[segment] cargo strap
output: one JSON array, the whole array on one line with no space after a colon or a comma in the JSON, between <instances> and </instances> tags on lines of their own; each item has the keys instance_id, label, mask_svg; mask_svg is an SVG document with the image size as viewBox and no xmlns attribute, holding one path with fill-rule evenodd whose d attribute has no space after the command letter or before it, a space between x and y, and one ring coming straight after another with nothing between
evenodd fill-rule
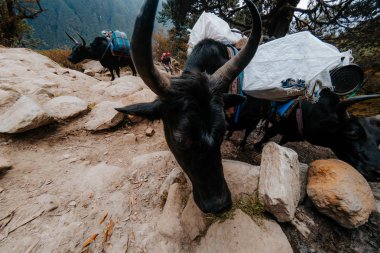
<instances>
[{"instance_id":1,"label":"cargo strap","mask_svg":"<svg viewBox=\"0 0 380 253\"><path fill-rule=\"evenodd\" d=\"M242 86L243 88L244 75L244 71L242 71L234 80L231 84L229 88L229 92L227 93L232 94L243 95ZM231 108L227 109L227 114L230 115L234 115L234 123L236 124L238 123L241 106L239 105L234 108ZM239 52L236 47L235 47L231 45L227 45L227 49L228 53L230 59L234 56Z\"/></svg>"},{"instance_id":2,"label":"cargo strap","mask_svg":"<svg viewBox=\"0 0 380 253\"><path fill-rule=\"evenodd\" d=\"M113 41L109 41L107 46L100 59L101 61L103 59L112 42Z\"/></svg>"},{"instance_id":3,"label":"cargo strap","mask_svg":"<svg viewBox=\"0 0 380 253\"><path fill-rule=\"evenodd\" d=\"M301 100L297 101L299 102L299 106L296 111L296 115L297 125L298 131L301 137L303 138L303 120L302 111Z\"/></svg>"}]
</instances>

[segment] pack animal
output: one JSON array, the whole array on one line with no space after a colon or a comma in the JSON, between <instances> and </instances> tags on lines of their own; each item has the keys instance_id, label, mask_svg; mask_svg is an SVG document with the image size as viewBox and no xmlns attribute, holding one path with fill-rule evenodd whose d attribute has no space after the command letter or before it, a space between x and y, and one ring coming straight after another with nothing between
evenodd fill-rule
<instances>
[{"instance_id":1,"label":"pack animal","mask_svg":"<svg viewBox=\"0 0 380 253\"><path fill-rule=\"evenodd\" d=\"M104 37L96 37L92 43L88 46L86 45L86 41L78 34L81 39L82 43L79 42L73 38L73 37L66 33L67 35L75 44L72 49L72 52L68 58L68 60L74 64L76 64L86 59L90 59L100 61L101 65L109 70L111 74L111 80L115 80L114 70L119 78L120 76L120 68L123 67L128 66L132 69L133 76L136 76L136 70L131 57L121 57L112 55L111 48L107 45L109 44L108 40Z\"/></svg>"},{"instance_id":2,"label":"pack animal","mask_svg":"<svg viewBox=\"0 0 380 253\"><path fill-rule=\"evenodd\" d=\"M264 136L259 142L255 144L255 148L261 149L262 145L273 137L278 134L282 135L280 145L294 141L306 141L314 145L326 147L330 148L338 158L350 164L355 168L369 181L380 181L380 152L379 148L380 140L380 131L376 121L352 116L347 113L347 109L350 105L370 99L380 98L380 95L368 95L355 97L341 101L338 95L326 88L321 91L319 99L317 103L312 103L306 100L302 100L290 114L285 118L277 120L271 112L271 102L266 100L249 97L247 99L241 107L239 119L235 125L231 124L229 135L231 135L233 130L240 130L245 129L245 135L240 145L242 149L246 143L247 137L257 125L261 119L269 119L271 126L266 131Z\"/></svg>"},{"instance_id":3,"label":"pack animal","mask_svg":"<svg viewBox=\"0 0 380 253\"><path fill-rule=\"evenodd\" d=\"M180 77L170 78L161 74L153 64L151 42L155 16L158 0L149 0L144 3L141 12L136 20L131 45L132 58L141 77L145 83L158 97L155 101L148 103L133 104L116 110L129 114L141 116L151 120L162 119L167 143L179 164L191 181L193 188L193 196L196 204L204 212L219 213L230 209L232 205L231 194L224 177L220 149L225 133L225 121L224 108L238 104L244 101L243 97L231 95L223 95L224 91L235 78L247 65L253 57L258 46L261 35L261 21L260 16L254 4L249 0L245 0L252 16L253 28L248 42L238 55L227 61L210 75L199 70L195 59L201 56L194 53L190 56L185 70Z\"/></svg>"},{"instance_id":4,"label":"pack animal","mask_svg":"<svg viewBox=\"0 0 380 253\"><path fill-rule=\"evenodd\" d=\"M338 158L350 164L354 167L369 181L380 181L380 151L378 147L380 143L380 132L373 121L354 117L349 117L346 110L347 106L364 100L380 97L379 95L362 96L346 100L341 102L338 95L328 89L321 91L319 102L314 104L310 102L306 101L301 102L302 119L297 120L296 109L287 117L278 122L273 115L271 101L246 96L246 100L240 105L238 120L235 119L235 115L230 116L225 116L228 133L226 137L230 138L233 132L237 130L245 130L245 134L239 148L243 150L249 135L257 126L262 119L272 122L272 126L268 129L261 141L255 144L256 149L261 149L263 144L279 133L282 135L281 145L291 141L300 141L305 140L312 144L325 147L331 148ZM194 47L192 54L189 58L185 67L185 71L191 71L204 72L212 74L229 59L227 48L224 44L211 40L203 40ZM302 121L303 128L302 135L298 129L299 121ZM223 92L228 92L228 87L224 88Z\"/></svg>"}]
</instances>

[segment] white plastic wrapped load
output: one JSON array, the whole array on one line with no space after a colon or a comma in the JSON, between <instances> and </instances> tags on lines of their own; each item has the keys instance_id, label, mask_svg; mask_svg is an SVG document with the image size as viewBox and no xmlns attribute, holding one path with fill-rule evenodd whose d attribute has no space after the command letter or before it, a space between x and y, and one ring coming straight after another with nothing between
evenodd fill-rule
<instances>
[{"instance_id":1,"label":"white plastic wrapped load","mask_svg":"<svg viewBox=\"0 0 380 253\"><path fill-rule=\"evenodd\" d=\"M314 86L317 80L325 87L333 88L332 87L329 71L338 65L348 65L353 59L350 51L341 53L337 48L321 41L309 32L300 32L264 44L259 47L256 54L253 59L245 69L243 89L245 93L253 97L266 99L274 101L284 101L302 94L306 91L307 93L312 94Z\"/></svg>"},{"instance_id":2,"label":"white plastic wrapped load","mask_svg":"<svg viewBox=\"0 0 380 253\"><path fill-rule=\"evenodd\" d=\"M195 24L191 31L188 43L189 47L188 54L190 54L193 47L199 42L204 39L209 38L221 42L225 44L234 44L242 38L241 34L234 32L232 32L227 22L226 22L212 13L203 12Z\"/></svg>"}]
</instances>

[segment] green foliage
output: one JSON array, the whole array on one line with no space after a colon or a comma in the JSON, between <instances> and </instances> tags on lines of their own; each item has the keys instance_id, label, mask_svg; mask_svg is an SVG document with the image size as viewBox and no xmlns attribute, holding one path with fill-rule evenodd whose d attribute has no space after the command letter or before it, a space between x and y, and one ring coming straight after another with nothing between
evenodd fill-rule
<instances>
[{"instance_id":1,"label":"green foliage","mask_svg":"<svg viewBox=\"0 0 380 253\"><path fill-rule=\"evenodd\" d=\"M361 23L377 17L379 13L378 3L373 0L339 0L329 1L311 0L306 10L295 8L301 0L278 0L274 1L264 0L256 0L255 2L262 16L264 34L278 38L286 35L290 30L294 32L307 29L317 34L323 35L335 33L340 33L356 26ZM196 0L169 0L164 4L159 16L159 22L166 22L171 21L177 29L185 30L192 27L203 11L211 12L228 22L231 26L244 30L248 29L251 23L249 14L242 1L232 0L225 1L219 0L206 1Z\"/></svg>"},{"instance_id":2,"label":"green foliage","mask_svg":"<svg viewBox=\"0 0 380 253\"><path fill-rule=\"evenodd\" d=\"M355 59L355 63L359 64L365 71L365 77L367 81L363 91L369 93L380 93L380 32L378 28L380 25L380 16L377 17L362 23L356 27L348 30L348 31L338 36L330 36L325 39L329 42L336 45L341 51L352 50Z\"/></svg>"},{"instance_id":3,"label":"green foliage","mask_svg":"<svg viewBox=\"0 0 380 253\"><path fill-rule=\"evenodd\" d=\"M161 29L153 34L153 46L152 44L153 52L153 57L159 61L162 53L165 52L170 52L173 58L179 62L179 66L178 67L182 68L187 57L186 53L187 51L187 41L188 39L186 34L182 34L178 32L175 27L167 32Z\"/></svg>"},{"instance_id":4,"label":"green foliage","mask_svg":"<svg viewBox=\"0 0 380 253\"><path fill-rule=\"evenodd\" d=\"M258 218L262 217L265 211L263 204L259 201L257 192L252 195L244 195L239 198L236 202L234 202L232 207L230 211L219 214L221 215L207 214L205 215L205 219L207 226L209 226L213 223L217 221L222 222L226 221L225 220L233 218L236 209L240 209L254 220Z\"/></svg>"},{"instance_id":5,"label":"green foliage","mask_svg":"<svg viewBox=\"0 0 380 253\"><path fill-rule=\"evenodd\" d=\"M26 20L36 18L40 13L44 11L38 1L28 0L0 0L0 44L7 46L14 47L30 45L34 45L40 41L32 39L31 35L33 31L32 27L27 24Z\"/></svg>"}]
</instances>

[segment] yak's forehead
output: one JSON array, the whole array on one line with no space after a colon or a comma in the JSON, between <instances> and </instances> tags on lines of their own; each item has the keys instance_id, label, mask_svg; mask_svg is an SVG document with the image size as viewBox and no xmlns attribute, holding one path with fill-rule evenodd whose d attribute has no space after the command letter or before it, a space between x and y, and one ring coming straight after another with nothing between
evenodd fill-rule
<instances>
[{"instance_id":1,"label":"yak's forehead","mask_svg":"<svg viewBox=\"0 0 380 253\"><path fill-rule=\"evenodd\" d=\"M173 78L171 81L171 98L166 103L166 121L170 124L174 136L179 139L184 138L184 135L191 138L201 138L202 136L206 136L210 133L216 131L220 131L224 132L225 128L224 115L222 96L215 95L210 90L208 76L200 73L198 74L187 74L178 78Z\"/></svg>"},{"instance_id":2,"label":"yak's forehead","mask_svg":"<svg viewBox=\"0 0 380 253\"><path fill-rule=\"evenodd\" d=\"M171 108L169 110L180 111L187 114L183 116L195 118L197 117L202 118L205 116L209 118L213 116L209 114L220 113L219 107L222 108L223 106L222 99L221 101L222 96L219 96L212 93L210 87L211 85L208 74L198 73L185 73L180 77L171 79L170 95L169 103Z\"/></svg>"},{"instance_id":3,"label":"yak's forehead","mask_svg":"<svg viewBox=\"0 0 380 253\"><path fill-rule=\"evenodd\" d=\"M174 96L191 96L198 97L201 99L209 99L211 96L211 90L210 92L211 82L208 74L202 73L198 73L184 72L180 77L176 77L171 79L171 91Z\"/></svg>"}]
</instances>

